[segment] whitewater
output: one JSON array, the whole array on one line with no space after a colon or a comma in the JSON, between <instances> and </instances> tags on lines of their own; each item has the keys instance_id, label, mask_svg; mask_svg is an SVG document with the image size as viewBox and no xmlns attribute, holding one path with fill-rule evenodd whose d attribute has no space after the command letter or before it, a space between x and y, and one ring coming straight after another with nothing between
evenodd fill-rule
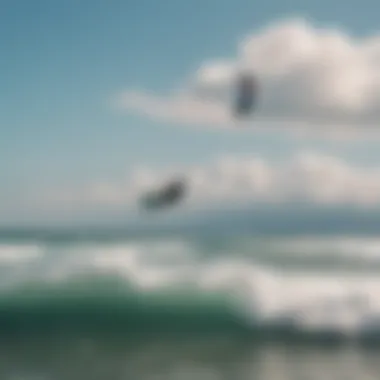
<instances>
[{"instance_id":1,"label":"whitewater","mask_svg":"<svg viewBox=\"0 0 380 380\"><path fill-rule=\"evenodd\" d=\"M0 328L7 331L25 329L45 331L50 328L113 329L131 333L149 333L252 334L252 339L343 339L353 341L380 341L380 239L368 236L250 236L220 237L172 236L119 237L105 239L65 237L61 239L50 239L48 235L19 239L3 238L0 244Z\"/></svg>"}]
</instances>

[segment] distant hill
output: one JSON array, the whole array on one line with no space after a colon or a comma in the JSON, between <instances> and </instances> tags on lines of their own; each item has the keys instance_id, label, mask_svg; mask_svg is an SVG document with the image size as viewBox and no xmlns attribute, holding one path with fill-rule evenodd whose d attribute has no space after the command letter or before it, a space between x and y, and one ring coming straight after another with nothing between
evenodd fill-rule
<instances>
[{"instance_id":1,"label":"distant hill","mask_svg":"<svg viewBox=\"0 0 380 380\"><path fill-rule=\"evenodd\" d=\"M226 235L240 233L252 235L257 234L289 234L293 235L304 234L380 234L380 209L361 209L350 207L319 207L295 204L285 206L281 205L272 206L264 205L237 206L229 209L218 209L193 212L175 212L144 216L130 215L125 215L121 212L117 215L99 216L96 220L85 223L71 223L52 226L35 226L31 225L3 227L0 231L0 237L13 236L17 238L39 236L62 238L75 235L79 238L88 235L103 237L118 235L161 234L221 234Z\"/></svg>"}]
</instances>

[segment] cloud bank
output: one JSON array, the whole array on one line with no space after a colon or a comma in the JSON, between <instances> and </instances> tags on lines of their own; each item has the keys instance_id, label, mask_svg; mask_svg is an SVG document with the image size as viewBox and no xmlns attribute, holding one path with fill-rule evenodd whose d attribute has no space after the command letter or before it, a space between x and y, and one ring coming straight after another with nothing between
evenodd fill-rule
<instances>
[{"instance_id":1,"label":"cloud bank","mask_svg":"<svg viewBox=\"0 0 380 380\"><path fill-rule=\"evenodd\" d=\"M252 118L252 126L263 123L305 127L337 127L366 129L375 127L380 115L380 34L357 39L336 28L317 28L303 19L293 19L274 23L244 38L237 48L236 56L225 59L214 59L201 63L197 71L187 78L168 94L153 94L148 91L125 91L118 99L119 105L125 109L157 119L181 123L224 126L236 125L231 116L230 104L232 90L237 73L242 69L251 71L259 79L260 91L257 106Z\"/></svg>"},{"instance_id":2,"label":"cloud bank","mask_svg":"<svg viewBox=\"0 0 380 380\"><path fill-rule=\"evenodd\" d=\"M279 204L300 202L318 205L353 205L361 207L380 206L380 168L354 166L336 157L321 154L304 152L296 155L284 162L274 162L258 157L224 157L204 165L160 171L149 169L138 169L127 179L118 183L102 183L79 190L67 191L55 195L49 201L66 208L70 206L74 209L99 207L135 207L137 198L145 192L160 186L178 174L188 179L189 191L184 207L192 207L217 204L251 203Z\"/></svg>"}]
</instances>

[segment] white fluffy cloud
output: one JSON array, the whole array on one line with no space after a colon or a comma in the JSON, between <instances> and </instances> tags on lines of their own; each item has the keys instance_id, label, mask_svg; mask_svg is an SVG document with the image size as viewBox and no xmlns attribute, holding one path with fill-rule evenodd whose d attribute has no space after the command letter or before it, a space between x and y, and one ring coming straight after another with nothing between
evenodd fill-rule
<instances>
[{"instance_id":1,"label":"white fluffy cloud","mask_svg":"<svg viewBox=\"0 0 380 380\"><path fill-rule=\"evenodd\" d=\"M271 124L278 123L299 123L303 126L346 126L363 128L374 127L380 116L380 34L363 38L355 38L340 30L328 28L317 28L305 21L296 19L272 24L265 28L245 38L238 47L236 56L225 60L216 59L200 64L198 71L194 73L168 95L153 94L143 91L126 91L120 96L119 104L129 110L165 120L187 123L211 124L229 126L232 122L229 106L233 81L240 69L251 70L259 79L261 91L253 119Z\"/></svg>"},{"instance_id":2,"label":"white fluffy cloud","mask_svg":"<svg viewBox=\"0 0 380 380\"><path fill-rule=\"evenodd\" d=\"M175 175L179 174L187 178L189 186L189 195L184 203L190 206L206 204L243 202L278 203L302 201L314 204L325 204L330 205L349 204L363 206L380 205L380 168L356 167L349 164L338 158L321 154L307 153L301 153L286 161L278 163L272 162L256 157L241 158L225 157L203 166L195 167L179 168L163 172L145 169L139 169L128 179L121 183L97 185L69 193L64 193L54 200L61 206L72 205L75 209L79 203L90 207L97 205L108 207L133 206L136 202L138 196L145 192L159 187Z\"/></svg>"}]
</instances>

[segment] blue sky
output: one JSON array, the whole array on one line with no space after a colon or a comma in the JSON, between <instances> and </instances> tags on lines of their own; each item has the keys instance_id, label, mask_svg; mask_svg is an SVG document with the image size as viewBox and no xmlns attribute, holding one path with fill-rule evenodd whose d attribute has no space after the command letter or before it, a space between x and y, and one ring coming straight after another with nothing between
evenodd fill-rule
<instances>
[{"instance_id":1,"label":"blue sky","mask_svg":"<svg viewBox=\"0 0 380 380\"><path fill-rule=\"evenodd\" d=\"M246 35L271 22L294 15L305 16L317 25L337 25L355 35L371 34L376 31L380 6L376 1L335 2L333 7L329 1L267 1L260 4L251 0L167 0L163 1L145 0L81 0L34 0L4 0L2 4L0 23L1 69L0 73L2 86L0 112L1 139L0 144L0 203L16 204L31 192L41 192L67 186L71 188L95 181L115 181L124 176L136 165L147 164L164 167L171 163L201 163L224 154L257 154L280 159L300 149L314 149L337 154L347 159L372 162L380 157L375 143L364 142L350 145L328 141L297 139L285 134L257 133L242 133L204 129L183 128L115 109L112 104L113 97L125 89L145 88L157 92L164 92L172 88L207 59L230 57L235 54L237 43Z\"/></svg>"}]
</instances>

